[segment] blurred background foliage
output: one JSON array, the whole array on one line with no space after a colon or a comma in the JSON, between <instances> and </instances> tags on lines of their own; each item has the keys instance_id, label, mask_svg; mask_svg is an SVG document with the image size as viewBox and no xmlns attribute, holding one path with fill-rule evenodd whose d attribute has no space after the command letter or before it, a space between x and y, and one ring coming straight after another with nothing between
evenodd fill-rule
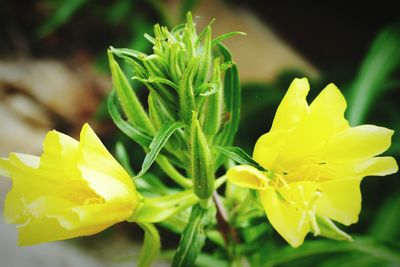
<instances>
[{"instance_id":1,"label":"blurred background foliage","mask_svg":"<svg viewBox=\"0 0 400 267\"><path fill-rule=\"evenodd\" d=\"M348 101L347 117L352 125L367 123L388 127L395 130L392 147L386 154L395 156L400 162L400 6L398 1L383 0L378 3L360 5L334 1L317 3L292 1L224 1L190 0L175 1L139 0L58 0L1 1L0 6L0 76L1 102L5 103L20 92L52 111L49 117L52 123L44 125L73 133L75 125L85 120L96 121L97 127L108 146L125 165L132 165L133 170L139 170L144 154L124 136L116 131L110 122L103 100L111 87L106 52L109 46L130 48L146 52L151 48L149 42L143 37L144 33L151 33L153 25L157 23L171 27L183 21L186 12L192 9L200 25L208 22L208 13L216 14L217 23L226 17L238 18L237 25L250 25L255 21L264 27L255 29L256 34L231 40L228 45L233 51L233 57L238 59L239 71L245 73L242 79L242 114L240 128L235 143L250 154L258 137L269 129L276 109L293 77L310 76L311 90L309 100L313 99L326 84L333 82L343 91ZM264 218L250 222L258 227L247 229L246 225L238 226L244 246L237 252L249 256L251 266L396 266L400 263L400 180L396 174L388 177L367 177L362 184L363 207L359 223L347 229L355 238L355 243L345 243L310 237L301 248L295 249L288 247L266 222ZM77 75L71 78L94 77L97 83L83 83L87 86L102 87L95 95L94 108L88 109L86 100L78 104L86 107L85 111L66 119L62 113L51 110L41 98L46 92L36 95L28 90L19 89L22 84L6 78L10 62L25 62L19 68L26 67L27 62L50 59L65 65ZM115 250L98 244L117 233L140 242L142 235L136 226L121 224L98 235L73 241L98 257L115 258ZM223 250L213 243L207 243L205 250L197 262L198 266L225 266ZM163 258L170 259L180 236L162 229ZM272 55L288 62L284 67L274 68L274 60L241 65L240 58L260 57L264 54ZM270 32L279 37L278 42L272 37L273 46L255 51L249 47L251 43L260 41L259 48L270 39ZM252 72L272 72L263 78L251 76ZM154 179L161 171L153 168ZM247 29L226 29L222 26L224 32ZM2 153L11 151L8 147L2 149ZM138 92L145 98L145 89ZM119 257L119 261L130 260ZM238 48L241 54L235 54ZM40 80L45 77L35 77Z\"/></svg>"}]
</instances>

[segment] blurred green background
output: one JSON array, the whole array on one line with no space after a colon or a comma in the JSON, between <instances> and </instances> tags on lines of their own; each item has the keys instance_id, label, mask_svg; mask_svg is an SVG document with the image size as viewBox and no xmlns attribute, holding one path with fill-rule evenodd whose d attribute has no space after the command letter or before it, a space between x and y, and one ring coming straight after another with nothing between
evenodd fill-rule
<instances>
[{"instance_id":1,"label":"blurred green background","mask_svg":"<svg viewBox=\"0 0 400 267\"><path fill-rule=\"evenodd\" d=\"M348 102L347 117L352 125L375 124L396 130L392 146L385 154L394 156L400 161L400 5L398 1L383 0L378 3L362 4L334 1L316 3L293 1L250 1L172 0L168 1L146 0L68 0L0 1L0 145L2 156L12 151L40 153L42 139L47 130L54 128L72 135L77 134L84 120L92 122L112 152L118 139L124 143L130 153L133 169L139 169L144 154L113 127L104 105L104 100L111 87L106 51L109 46L130 48L143 51L151 50L150 43L143 37L144 33L152 33L153 23L158 23L172 27L182 22L187 11L191 9L200 28L216 17L214 32L244 31L249 34L245 37L235 37L226 42L238 64L243 88L242 118L235 144L250 153L257 138L269 129L276 109L287 88L294 77L309 77L311 85L310 100L331 81L343 91ZM291 249L268 227L262 226L248 245L249 248L258 246L260 252L250 257L252 266L398 266L400 259L400 182L397 174L386 177L366 177L362 184L363 207L359 223L346 229L358 241L351 244L309 237L300 249ZM65 243L80 247L86 253L104 261L93 266L127 266L136 254L129 253L132 243L138 249L142 236L140 230L131 224L120 224L94 237L81 238ZM210 243L198 261L198 266L224 266L223 253ZM1 261L15 267L18 250L10 240L0 246ZM162 234L163 248L173 251L180 237L163 229ZM164 267L170 258L169 253L164 253L159 264ZM2 199L10 184L0 184ZM66 260L68 266L84 265L84 261L71 263ZM262 220L253 223L263 225ZM25 263L31 262L29 256Z\"/></svg>"}]
</instances>

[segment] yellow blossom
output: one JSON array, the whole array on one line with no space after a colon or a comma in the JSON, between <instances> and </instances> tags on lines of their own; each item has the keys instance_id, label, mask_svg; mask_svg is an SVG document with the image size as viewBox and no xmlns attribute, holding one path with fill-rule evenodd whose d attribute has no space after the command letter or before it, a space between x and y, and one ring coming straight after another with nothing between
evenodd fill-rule
<instances>
[{"instance_id":1,"label":"yellow blossom","mask_svg":"<svg viewBox=\"0 0 400 267\"><path fill-rule=\"evenodd\" d=\"M308 79L294 79L278 108L270 131L259 138L254 148L253 159L268 171L261 171L249 165L241 165L231 168L227 174L229 180L236 185L258 190L262 205L271 224L277 231L291 246L296 247L302 244L308 232L338 239L351 239L348 235L338 229L331 220L347 225L357 222L361 207L360 183L363 177L371 175L381 176L395 173L398 169L395 159L391 157L376 157L390 147L393 130L372 125L365 125L350 127L344 116L346 102L342 94L334 84L329 84L309 106L306 99L309 89Z\"/></svg>"},{"instance_id":2,"label":"yellow blossom","mask_svg":"<svg viewBox=\"0 0 400 267\"><path fill-rule=\"evenodd\" d=\"M4 217L7 223L17 224L20 245L30 245L45 242L95 234L116 223L125 220L132 214L139 204L139 196L130 177L106 149L89 125L85 124L82 129L80 136L80 142L68 136L53 130L48 133L44 142L44 154L40 157L23 154L11 153L7 159L0 159L0 171L5 175L11 177L13 185L5 200Z\"/></svg>"}]
</instances>

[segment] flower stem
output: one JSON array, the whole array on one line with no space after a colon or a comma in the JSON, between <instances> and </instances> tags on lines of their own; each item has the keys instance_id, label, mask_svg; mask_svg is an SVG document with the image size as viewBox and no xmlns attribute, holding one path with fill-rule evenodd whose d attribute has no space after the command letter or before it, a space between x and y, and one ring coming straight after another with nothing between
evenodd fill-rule
<instances>
[{"instance_id":1,"label":"flower stem","mask_svg":"<svg viewBox=\"0 0 400 267\"><path fill-rule=\"evenodd\" d=\"M192 188L192 184L191 180L185 177L177 171L175 167L170 163L168 159L162 156L159 156L156 161L163 171L174 181L181 186L186 189Z\"/></svg>"}]
</instances>

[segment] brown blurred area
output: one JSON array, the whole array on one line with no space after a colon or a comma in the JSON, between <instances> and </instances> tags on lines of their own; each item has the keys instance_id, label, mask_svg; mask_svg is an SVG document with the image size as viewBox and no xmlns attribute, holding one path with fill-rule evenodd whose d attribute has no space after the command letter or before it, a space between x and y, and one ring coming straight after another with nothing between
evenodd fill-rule
<instances>
[{"instance_id":1,"label":"brown blurred area","mask_svg":"<svg viewBox=\"0 0 400 267\"><path fill-rule=\"evenodd\" d=\"M49 129L56 129L76 137L83 122L90 121L104 96L112 88L108 73L96 71L93 67L96 55L106 52L107 46L116 42L124 28L118 29L113 33L110 28L105 27L102 36L98 29L102 24L94 17L78 17L76 21L72 20L44 38L38 38L35 32L50 14L45 1L2 2L1 17L1 34L5 37L0 46L0 122L2 126L0 132L0 152L3 157L11 151L40 154L42 140ZM214 36L231 31L245 31L248 36L236 36L225 42L232 52L240 70L242 81L271 81L285 68L296 68L304 70L310 77L318 77L318 70L291 47L284 42L266 25L250 11L233 7L221 1L199 1L194 12L195 20L199 29L205 26L211 19L216 18L213 28ZM175 14L180 1L168 1L169 13Z\"/></svg>"}]
</instances>

